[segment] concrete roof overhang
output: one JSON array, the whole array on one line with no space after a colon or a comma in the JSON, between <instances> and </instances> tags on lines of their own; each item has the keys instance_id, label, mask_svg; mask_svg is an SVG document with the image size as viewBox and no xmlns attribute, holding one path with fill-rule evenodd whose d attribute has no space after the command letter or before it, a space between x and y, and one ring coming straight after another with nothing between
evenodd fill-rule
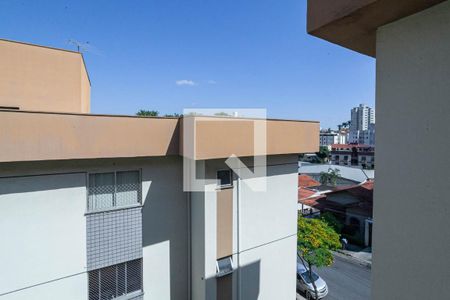
<instances>
[{"instance_id":1,"label":"concrete roof overhang","mask_svg":"<svg viewBox=\"0 0 450 300\"><path fill-rule=\"evenodd\" d=\"M384 25L424 10L446 0L308 0L307 21L307 32L312 35L330 42L369 56L376 57L376 34L377 28Z\"/></svg>"},{"instance_id":2,"label":"concrete roof overhang","mask_svg":"<svg viewBox=\"0 0 450 300\"><path fill-rule=\"evenodd\" d=\"M225 158L235 155L239 157L301 153L319 151L319 123L312 121L297 121L289 120L199 117L171 118L64 113L6 110L0 110L0 162L11 162L80 159L143 157L175 155L185 156L197 160ZM255 141L263 142L263 147L255 147ZM190 145L190 151L185 151L185 145ZM254 129L263 126L264 132Z\"/></svg>"}]
</instances>

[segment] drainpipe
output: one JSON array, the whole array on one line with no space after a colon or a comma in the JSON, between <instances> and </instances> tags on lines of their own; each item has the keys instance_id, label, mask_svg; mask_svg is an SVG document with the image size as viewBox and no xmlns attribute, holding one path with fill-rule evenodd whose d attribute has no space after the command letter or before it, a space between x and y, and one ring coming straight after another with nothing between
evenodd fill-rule
<instances>
[{"instance_id":1,"label":"drainpipe","mask_svg":"<svg viewBox=\"0 0 450 300\"><path fill-rule=\"evenodd\" d=\"M192 277L191 270L191 263L192 265L191 259L192 261L191 254L191 192L186 192L187 194L187 224L187 258L188 280L187 279L188 286L187 288L188 300L191 300L192 297L191 292L191 275Z\"/></svg>"},{"instance_id":2,"label":"drainpipe","mask_svg":"<svg viewBox=\"0 0 450 300\"><path fill-rule=\"evenodd\" d=\"M239 233L240 233L239 227L240 223L239 213L240 205L240 177L236 175L236 189L237 187L236 194L236 211L237 215L236 220L236 234L237 238L236 243L237 244L236 251L237 255L236 256L236 264L237 270L236 275L237 289L236 293L237 297L237 300L241 300L240 290L240 286L241 284L239 263L240 257L240 247L239 243L240 241L240 237Z\"/></svg>"}]
</instances>

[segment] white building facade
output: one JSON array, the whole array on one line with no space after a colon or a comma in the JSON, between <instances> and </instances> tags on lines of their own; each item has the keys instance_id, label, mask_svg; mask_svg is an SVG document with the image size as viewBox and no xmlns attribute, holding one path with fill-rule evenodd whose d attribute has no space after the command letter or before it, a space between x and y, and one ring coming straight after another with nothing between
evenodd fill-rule
<instances>
[{"instance_id":1,"label":"white building facade","mask_svg":"<svg viewBox=\"0 0 450 300\"><path fill-rule=\"evenodd\" d=\"M359 106L352 109L351 112L351 121L349 133L349 143L360 144L364 144L372 146L376 145L375 144L375 109L361 103Z\"/></svg>"},{"instance_id":2,"label":"white building facade","mask_svg":"<svg viewBox=\"0 0 450 300\"><path fill-rule=\"evenodd\" d=\"M186 193L182 190L183 163L180 157L129 159L111 159L100 161L27 163L15 168L3 164L0 176L0 233L8 247L0 248L0 261L2 265L0 294L4 300L53 299L62 295L67 299L249 299L258 294L260 299L289 298L295 297L296 276L297 156L270 156L267 168L267 192L254 193L248 186L247 181L263 180L259 177L243 179L229 171L232 183L224 185L217 183L210 191ZM226 166L222 160L207 161L206 173L216 176ZM221 274L217 264L222 261L229 262L231 273Z\"/></svg>"},{"instance_id":3,"label":"white building facade","mask_svg":"<svg viewBox=\"0 0 450 300\"><path fill-rule=\"evenodd\" d=\"M347 133L344 131L340 131L338 132L320 132L320 146L329 146L335 144L346 144L347 142Z\"/></svg>"},{"instance_id":4,"label":"white building facade","mask_svg":"<svg viewBox=\"0 0 450 300\"><path fill-rule=\"evenodd\" d=\"M0 65L7 67L0 70L0 146L0 235L2 239L0 250L0 299L5 300L49 300L54 299L77 300L153 300L192 299L199 300L294 299L296 294L297 214L297 172L298 154L319 151L319 122L208 117L158 118L90 114L90 85L81 53L9 41L0 40ZM255 140L264 136L264 151L255 151ZM232 156L241 160L232 169L225 161ZM264 128L264 135L254 130Z\"/></svg>"}]
</instances>

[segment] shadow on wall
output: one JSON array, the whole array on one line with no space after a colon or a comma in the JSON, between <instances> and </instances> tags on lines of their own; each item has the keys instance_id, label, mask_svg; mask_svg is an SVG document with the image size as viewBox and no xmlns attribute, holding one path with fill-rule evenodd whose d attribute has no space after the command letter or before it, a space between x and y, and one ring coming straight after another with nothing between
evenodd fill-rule
<instances>
[{"instance_id":1,"label":"shadow on wall","mask_svg":"<svg viewBox=\"0 0 450 300\"><path fill-rule=\"evenodd\" d=\"M149 167L149 172L143 171L142 178L144 182L151 182L147 193L143 190L144 204L142 211L143 220L143 245L144 249L147 247L165 242L169 245L169 250L167 254L169 261L169 270L163 270L169 273L170 281L170 299L185 299L188 292L187 282L188 266L188 253L187 198L182 189L182 167L181 158L175 157L167 157Z\"/></svg>"},{"instance_id":2,"label":"shadow on wall","mask_svg":"<svg viewBox=\"0 0 450 300\"><path fill-rule=\"evenodd\" d=\"M1 181L0 186L0 195L15 194L44 191L72 188L83 187L85 186L85 173L79 171L79 173L44 175L14 176L10 177L0 178Z\"/></svg>"},{"instance_id":3,"label":"shadow on wall","mask_svg":"<svg viewBox=\"0 0 450 300\"><path fill-rule=\"evenodd\" d=\"M214 277L206 279L206 288L216 285L217 300L229 300L233 298L233 294L237 295L233 299L251 300L257 300L260 293L260 260L259 260L249 264L239 267L230 275L218 278Z\"/></svg>"}]
</instances>

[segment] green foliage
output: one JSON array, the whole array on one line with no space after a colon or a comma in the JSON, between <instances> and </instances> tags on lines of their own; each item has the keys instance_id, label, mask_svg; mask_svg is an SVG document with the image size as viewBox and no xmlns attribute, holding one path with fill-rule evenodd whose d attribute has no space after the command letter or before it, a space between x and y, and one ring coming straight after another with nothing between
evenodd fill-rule
<instances>
[{"instance_id":1,"label":"green foliage","mask_svg":"<svg viewBox=\"0 0 450 300\"><path fill-rule=\"evenodd\" d=\"M216 116L231 116L231 115L225 112L218 112L213 114Z\"/></svg>"},{"instance_id":2,"label":"green foliage","mask_svg":"<svg viewBox=\"0 0 450 300\"><path fill-rule=\"evenodd\" d=\"M318 153L317 151L316 154L319 159L320 159L321 163L323 163L327 161L329 156L329 148L326 146L321 146Z\"/></svg>"},{"instance_id":3,"label":"green foliage","mask_svg":"<svg viewBox=\"0 0 450 300\"><path fill-rule=\"evenodd\" d=\"M323 221L319 219L305 218L301 215L298 219L297 234L298 239L297 244L297 248L299 253L306 262L311 266L321 267L326 266L330 266L333 262L332 250L335 250L341 247L339 236L334 230L333 228Z\"/></svg>"},{"instance_id":4,"label":"green foliage","mask_svg":"<svg viewBox=\"0 0 450 300\"><path fill-rule=\"evenodd\" d=\"M155 117L159 115L159 112L154 110L140 110L135 114L138 116L148 116Z\"/></svg>"},{"instance_id":5,"label":"green foliage","mask_svg":"<svg viewBox=\"0 0 450 300\"><path fill-rule=\"evenodd\" d=\"M183 117L183 114L174 113L172 114L165 114L164 117L177 117L175 118Z\"/></svg>"},{"instance_id":6,"label":"green foliage","mask_svg":"<svg viewBox=\"0 0 450 300\"><path fill-rule=\"evenodd\" d=\"M339 234L341 233L344 226L344 225L335 215L330 212L326 212L322 214L321 213L320 219L324 222L329 226L331 227Z\"/></svg>"},{"instance_id":7,"label":"green foliage","mask_svg":"<svg viewBox=\"0 0 450 300\"><path fill-rule=\"evenodd\" d=\"M340 176L340 172L339 169L335 168L336 169L329 168L327 172L321 172L320 175L320 182L325 185L329 185L336 186L337 180Z\"/></svg>"}]
</instances>

